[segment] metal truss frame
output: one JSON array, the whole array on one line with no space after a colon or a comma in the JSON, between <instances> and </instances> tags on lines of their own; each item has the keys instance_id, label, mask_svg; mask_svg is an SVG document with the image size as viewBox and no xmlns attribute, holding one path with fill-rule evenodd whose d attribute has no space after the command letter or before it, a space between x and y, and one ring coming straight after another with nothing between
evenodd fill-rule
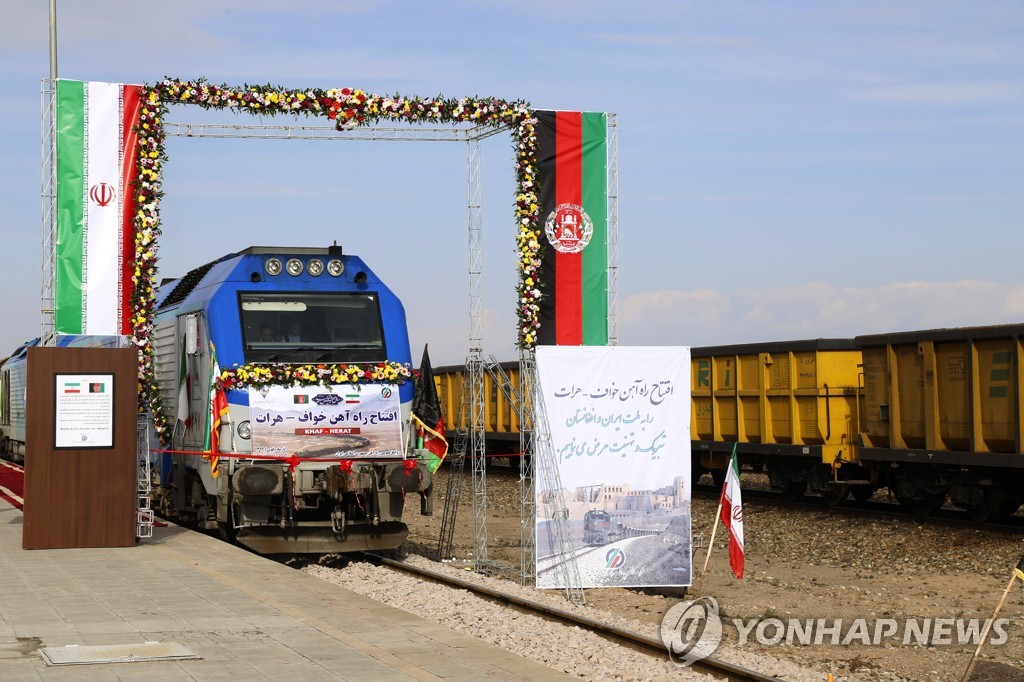
<instances>
[{"instance_id":1,"label":"metal truss frame","mask_svg":"<svg viewBox=\"0 0 1024 682\"><path fill-rule=\"evenodd\" d=\"M505 132L499 128L466 125L398 127L356 126L339 131L335 126L189 123L164 122L167 137L188 137L383 142L463 142L467 144L467 180L469 319L468 352L466 362L469 397L468 447L472 468L474 558L479 570L505 568L489 560L487 522L485 362L483 350L482 278L483 274L481 140ZM534 575L535 527L534 471L537 442L551 437L546 428L535 430L533 405L539 403L533 352L521 351L517 408L520 430L521 559L518 573L524 585ZM41 337L53 339L54 323L56 213L56 178L55 79L43 79L41 89L42 193L42 248ZM608 268L609 344L617 345L618 259L618 117L610 112L607 116ZM582 602L578 575L565 574L567 597ZM556 523L559 544L564 546L571 538L561 536L564 524ZM549 463L541 462L547 483L552 484ZM574 561L566 570L576 571ZM446 530L442 528L440 551Z\"/></svg>"},{"instance_id":2,"label":"metal truss frame","mask_svg":"<svg viewBox=\"0 0 1024 682\"><path fill-rule=\"evenodd\" d=\"M55 117L56 95L55 80L44 79L41 84L41 174L42 188L41 195L42 241L41 321L40 338L46 343L53 338L54 320L56 213L56 124Z\"/></svg>"}]
</instances>

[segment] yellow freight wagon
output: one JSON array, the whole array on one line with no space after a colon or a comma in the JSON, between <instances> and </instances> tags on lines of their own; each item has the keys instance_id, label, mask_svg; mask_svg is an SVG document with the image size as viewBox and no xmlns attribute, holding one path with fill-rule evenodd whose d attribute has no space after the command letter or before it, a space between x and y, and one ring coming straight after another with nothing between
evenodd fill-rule
<instances>
[{"instance_id":1,"label":"yellow freight wagon","mask_svg":"<svg viewBox=\"0 0 1024 682\"><path fill-rule=\"evenodd\" d=\"M518 454L520 440L517 410L489 373L484 374L484 417L486 445L488 454L499 455ZM434 367L434 376L446 428L452 433L459 429L468 430L470 425L468 400L469 382L464 365ZM519 391L520 374L518 361L499 363L515 390Z\"/></svg>"},{"instance_id":2,"label":"yellow freight wagon","mask_svg":"<svg viewBox=\"0 0 1024 682\"><path fill-rule=\"evenodd\" d=\"M977 521L987 520L1015 511L1020 505L1024 459L1020 437L1024 399L1021 393L1024 325L999 326L945 329L857 337L856 342L863 350L865 407L863 424L861 458L867 463L884 464L897 499L924 514L935 510L948 497Z\"/></svg>"},{"instance_id":3,"label":"yellow freight wagon","mask_svg":"<svg viewBox=\"0 0 1024 682\"><path fill-rule=\"evenodd\" d=\"M773 486L790 497L798 497L809 489L823 494L830 502L840 502L852 489L858 498L867 498L875 491L868 474L859 466L857 441L860 406L858 388L861 354L851 339L820 339L812 340L691 348L691 432L695 479L709 469L717 482L721 482L734 444L743 464L766 468Z\"/></svg>"}]
</instances>

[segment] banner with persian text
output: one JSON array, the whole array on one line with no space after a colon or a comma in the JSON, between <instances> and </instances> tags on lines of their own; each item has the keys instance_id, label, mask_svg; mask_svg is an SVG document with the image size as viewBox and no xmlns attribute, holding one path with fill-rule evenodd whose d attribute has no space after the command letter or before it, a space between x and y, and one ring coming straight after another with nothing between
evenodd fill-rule
<instances>
[{"instance_id":1,"label":"banner with persian text","mask_svg":"<svg viewBox=\"0 0 1024 682\"><path fill-rule=\"evenodd\" d=\"M634 587L683 586L691 584L690 350L686 347L605 347L539 346L536 351L538 389L551 437L551 447L561 482L560 490L548 490L539 479L536 488L536 585L541 588L565 588L561 562L575 561L584 587ZM568 514L571 550L560 555L549 510L553 495L560 495ZM543 415L537 415L537 424L544 424Z\"/></svg>"},{"instance_id":2,"label":"banner with persian text","mask_svg":"<svg viewBox=\"0 0 1024 682\"><path fill-rule=\"evenodd\" d=\"M251 433L254 454L281 456L294 455L305 458L395 458L402 457L401 408L398 388L390 384L368 384L360 386L343 386L331 391L321 386L263 386L249 389Z\"/></svg>"}]
</instances>

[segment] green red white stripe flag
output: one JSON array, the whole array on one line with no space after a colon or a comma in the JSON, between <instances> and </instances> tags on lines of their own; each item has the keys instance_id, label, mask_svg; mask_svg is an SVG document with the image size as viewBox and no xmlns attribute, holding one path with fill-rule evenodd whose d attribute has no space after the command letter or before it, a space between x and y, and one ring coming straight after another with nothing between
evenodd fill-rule
<instances>
[{"instance_id":1,"label":"green red white stripe flag","mask_svg":"<svg viewBox=\"0 0 1024 682\"><path fill-rule=\"evenodd\" d=\"M56 213L54 320L56 333L103 335L128 334L132 332L130 309L133 290L134 252L133 215L135 211L133 184L136 173L136 127L139 117L139 86L59 79L56 85Z\"/></svg>"},{"instance_id":2,"label":"green red white stripe flag","mask_svg":"<svg viewBox=\"0 0 1024 682\"><path fill-rule=\"evenodd\" d=\"M733 449L721 498L720 510L720 518L723 524L730 534L729 551L730 566L738 579L742 579L744 570L744 543L743 520L738 461L735 443Z\"/></svg>"},{"instance_id":3,"label":"green red white stripe flag","mask_svg":"<svg viewBox=\"0 0 1024 682\"><path fill-rule=\"evenodd\" d=\"M540 303L538 343L545 345L607 345L608 339L607 168L607 114L593 112L537 111L538 175L544 248L539 276L542 285Z\"/></svg>"}]
</instances>

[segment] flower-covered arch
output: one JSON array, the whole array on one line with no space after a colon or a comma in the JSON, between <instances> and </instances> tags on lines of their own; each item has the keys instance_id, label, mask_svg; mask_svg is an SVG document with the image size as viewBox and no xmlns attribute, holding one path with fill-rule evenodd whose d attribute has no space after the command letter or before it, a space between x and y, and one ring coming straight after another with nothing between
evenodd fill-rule
<instances>
[{"instance_id":1,"label":"flower-covered arch","mask_svg":"<svg viewBox=\"0 0 1024 682\"><path fill-rule=\"evenodd\" d=\"M158 238L161 234L159 203L162 193L162 168L167 159L163 121L170 104L192 104L207 109L225 109L270 116L284 114L324 117L335 122L338 130L385 121L417 123L465 123L507 129L512 134L516 163L515 205L518 279L517 290L517 346L526 350L534 346L540 326L538 276L541 252L537 175L537 120L528 103L494 98L426 98L415 96L370 94L358 88L322 89L287 89L271 85L217 86L203 80L165 79L155 84L141 86L136 158L138 167L135 188L136 211L133 221L135 240L135 263L131 321L139 353L140 409L150 410L156 432L162 439L169 429L154 377L152 335L155 307ZM310 367L299 377L268 377L249 371L227 370L222 378L225 387L239 388L260 381L296 381L305 383L334 375L346 376L351 383L374 379L382 371L403 381L407 375L399 368L387 366L380 368Z\"/></svg>"}]
</instances>

